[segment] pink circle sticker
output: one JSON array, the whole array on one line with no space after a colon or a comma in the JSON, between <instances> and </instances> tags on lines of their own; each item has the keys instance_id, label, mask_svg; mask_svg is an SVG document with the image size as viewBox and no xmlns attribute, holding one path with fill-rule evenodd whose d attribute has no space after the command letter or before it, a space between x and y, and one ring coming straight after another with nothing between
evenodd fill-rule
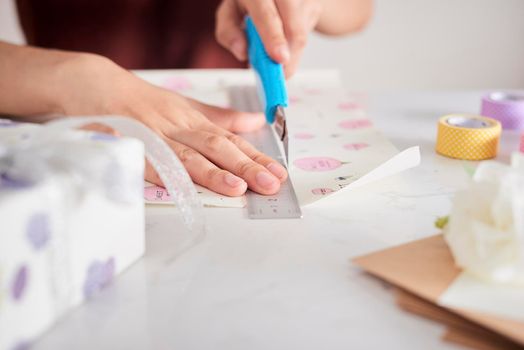
<instances>
[{"instance_id":1,"label":"pink circle sticker","mask_svg":"<svg viewBox=\"0 0 524 350\"><path fill-rule=\"evenodd\" d=\"M294 137L297 139L305 140L314 138L316 136L310 133L304 132L300 132L302 133L298 133L294 134Z\"/></svg>"},{"instance_id":2,"label":"pink circle sticker","mask_svg":"<svg viewBox=\"0 0 524 350\"><path fill-rule=\"evenodd\" d=\"M295 104L301 102L301 98L297 96L290 96L289 99L290 104Z\"/></svg>"},{"instance_id":3,"label":"pink circle sticker","mask_svg":"<svg viewBox=\"0 0 524 350\"><path fill-rule=\"evenodd\" d=\"M313 188L311 192L316 195L326 195L335 192L333 189L327 188L315 188L314 190Z\"/></svg>"},{"instance_id":4,"label":"pink circle sticker","mask_svg":"<svg viewBox=\"0 0 524 350\"><path fill-rule=\"evenodd\" d=\"M348 150L354 150L356 151L369 147L369 144L365 143L348 143L350 144L345 144L343 147Z\"/></svg>"},{"instance_id":5,"label":"pink circle sticker","mask_svg":"<svg viewBox=\"0 0 524 350\"><path fill-rule=\"evenodd\" d=\"M166 80L163 86L167 89L168 89L175 92L184 90L188 90L192 88L192 84L191 83L186 77L180 76L172 76Z\"/></svg>"},{"instance_id":6,"label":"pink circle sticker","mask_svg":"<svg viewBox=\"0 0 524 350\"><path fill-rule=\"evenodd\" d=\"M342 102L338 104L338 108L341 110L353 110L361 108L362 107L358 104L353 102Z\"/></svg>"},{"instance_id":7,"label":"pink circle sticker","mask_svg":"<svg viewBox=\"0 0 524 350\"><path fill-rule=\"evenodd\" d=\"M372 126L372 124L370 120L366 119L358 119L354 120L347 120L343 121L338 124L341 128L348 129L354 129L367 128Z\"/></svg>"},{"instance_id":8,"label":"pink circle sticker","mask_svg":"<svg viewBox=\"0 0 524 350\"><path fill-rule=\"evenodd\" d=\"M161 187L157 186L149 186L151 187L146 187L144 190L144 197L147 201L156 202L168 202L172 201L171 197L168 193L167 190Z\"/></svg>"},{"instance_id":9,"label":"pink circle sticker","mask_svg":"<svg viewBox=\"0 0 524 350\"><path fill-rule=\"evenodd\" d=\"M293 164L302 170L307 171L317 172L328 171L339 168L341 165L346 164L336 159L328 157L308 157L306 158L301 158L294 161Z\"/></svg>"}]
</instances>

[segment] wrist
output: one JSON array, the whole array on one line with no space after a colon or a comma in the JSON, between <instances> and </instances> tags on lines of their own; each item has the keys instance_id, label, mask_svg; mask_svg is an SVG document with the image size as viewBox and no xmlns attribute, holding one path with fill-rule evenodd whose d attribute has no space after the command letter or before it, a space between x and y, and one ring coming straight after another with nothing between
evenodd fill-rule
<instances>
[{"instance_id":1,"label":"wrist","mask_svg":"<svg viewBox=\"0 0 524 350\"><path fill-rule=\"evenodd\" d=\"M58 114L62 116L90 113L90 110L95 111L100 109L98 105L104 103L101 101L94 101L88 97L102 88L102 82L116 70L118 66L108 59L99 55L87 53L60 52L51 65L48 71L49 76L46 80L50 82L50 89L48 98L54 114Z\"/></svg>"}]
</instances>

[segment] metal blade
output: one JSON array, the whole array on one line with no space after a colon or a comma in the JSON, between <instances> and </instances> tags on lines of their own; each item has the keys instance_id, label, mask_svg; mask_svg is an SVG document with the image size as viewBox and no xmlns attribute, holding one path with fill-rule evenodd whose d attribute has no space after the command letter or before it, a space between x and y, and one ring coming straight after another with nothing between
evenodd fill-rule
<instances>
[{"instance_id":1,"label":"metal blade","mask_svg":"<svg viewBox=\"0 0 524 350\"><path fill-rule=\"evenodd\" d=\"M275 122L274 126L278 136L279 136L280 140L283 144L284 151L286 160L286 166L288 163L288 135L286 121L286 117L284 112L284 108L281 106L277 106L275 114Z\"/></svg>"},{"instance_id":2,"label":"metal blade","mask_svg":"<svg viewBox=\"0 0 524 350\"><path fill-rule=\"evenodd\" d=\"M280 190L277 194L271 195L260 195L250 190L246 191L248 215L250 219L281 219L302 218L302 213L293 186L289 177L281 186ZM285 117L283 111L279 112L281 122L275 123L275 129L268 124L258 130L240 135L243 137L260 151L266 154L285 166L283 157L278 142L277 138L284 136L285 141L284 148L287 153L287 132L285 124ZM261 111L262 108L257 94L255 88L243 86L233 86L229 88L230 100L233 108L245 111ZM280 125L280 131L276 130L276 125Z\"/></svg>"}]
</instances>

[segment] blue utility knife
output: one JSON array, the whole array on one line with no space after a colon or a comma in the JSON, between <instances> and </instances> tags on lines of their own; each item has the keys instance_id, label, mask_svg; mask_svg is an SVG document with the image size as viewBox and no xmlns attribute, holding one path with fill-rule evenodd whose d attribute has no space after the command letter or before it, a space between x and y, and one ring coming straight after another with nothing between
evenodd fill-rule
<instances>
[{"instance_id":1,"label":"blue utility knife","mask_svg":"<svg viewBox=\"0 0 524 350\"><path fill-rule=\"evenodd\" d=\"M265 49L262 41L251 18L248 16L245 21L248 44L248 53L250 64L256 73L257 79L257 86L260 99L262 102L267 122L275 125L275 130L283 144L287 164L288 158L288 138L284 108L288 106L288 99L284 73L282 65L276 62L270 58Z\"/></svg>"}]
</instances>

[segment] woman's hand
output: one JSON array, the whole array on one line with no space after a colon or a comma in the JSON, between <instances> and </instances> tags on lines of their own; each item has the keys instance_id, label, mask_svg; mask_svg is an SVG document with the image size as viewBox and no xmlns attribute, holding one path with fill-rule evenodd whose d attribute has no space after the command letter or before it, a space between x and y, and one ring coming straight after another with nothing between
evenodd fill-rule
<instances>
[{"instance_id":1,"label":"woman's hand","mask_svg":"<svg viewBox=\"0 0 524 350\"><path fill-rule=\"evenodd\" d=\"M60 99L61 112L66 115L113 114L125 115L137 119L152 129L165 140L178 156L195 182L216 192L231 196L242 195L248 188L263 194L273 194L279 190L280 182L286 179L287 175L286 171L279 163L260 152L233 132L248 132L259 128L266 122L261 114L246 113L210 106L181 96L147 83L104 58L89 55L78 58L65 65L60 73L62 80L57 84L65 87ZM158 178L147 179L158 183Z\"/></svg>"},{"instance_id":2,"label":"woman's hand","mask_svg":"<svg viewBox=\"0 0 524 350\"><path fill-rule=\"evenodd\" d=\"M297 66L299 59L306 44L308 33L313 30L321 15L323 6L323 0L223 0L216 13L216 38L220 44L231 51L237 59L242 61L246 60L247 44L245 37L243 20L247 13L251 16L268 54L276 61L283 64L287 78L292 76Z\"/></svg>"},{"instance_id":3,"label":"woman's hand","mask_svg":"<svg viewBox=\"0 0 524 350\"><path fill-rule=\"evenodd\" d=\"M286 180L287 172L279 163L255 149L251 144L233 133L255 130L266 123L262 114L246 113L210 106L181 96L162 88L154 86L140 79L107 59L97 55L70 53L22 47L17 47L21 52L9 52L0 62L0 70L6 68L6 94L0 97L0 112L24 116L33 121L44 121L33 115L51 114L72 116L77 115L122 115L131 117L145 124L165 140L181 160L194 182L219 193L231 196L242 195L248 188L263 194L273 194L279 190L281 181ZM0 55L8 48L17 46L4 44L0 48ZM153 182L158 183L160 179L149 177Z\"/></svg>"},{"instance_id":4,"label":"woman's hand","mask_svg":"<svg viewBox=\"0 0 524 350\"><path fill-rule=\"evenodd\" d=\"M232 53L238 60L245 61L247 57L247 44L244 32L244 18L247 14L251 16L268 53L275 61L283 64L287 78L294 74L307 41L308 34L314 29L327 35L339 35L361 30L369 19L372 11L372 0L223 0L216 13L216 27L215 34L218 42Z\"/></svg>"}]
</instances>

